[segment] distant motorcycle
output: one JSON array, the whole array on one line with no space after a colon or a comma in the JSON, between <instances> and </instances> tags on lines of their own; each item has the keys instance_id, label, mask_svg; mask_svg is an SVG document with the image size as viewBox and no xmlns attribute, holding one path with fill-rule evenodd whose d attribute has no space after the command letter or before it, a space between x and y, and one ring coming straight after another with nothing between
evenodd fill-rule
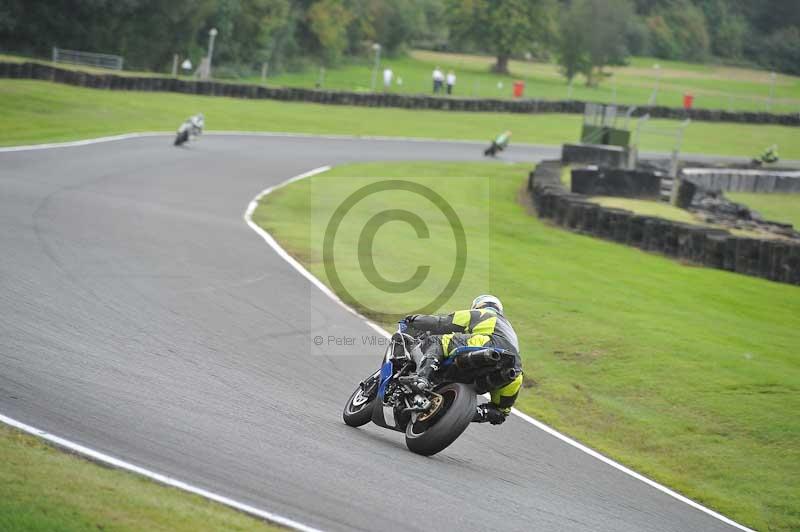
<instances>
[{"instance_id":1,"label":"distant motorcycle","mask_svg":"<svg viewBox=\"0 0 800 532\"><path fill-rule=\"evenodd\" d=\"M511 135L511 131L505 131L494 139L486 150L484 150L484 156L488 156L495 157L498 152L505 150L509 143Z\"/></svg>"},{"instance_id":2,"label":"distant motorcycle","mask_svg":"<svg viewBox=\"0 0 800 532\"><path fill-rule=\"evenodd\" d=\"M382 427L403 432L408 450L426 456L438 453L450 445L466 430L476 413L477 393L493 387L488 378L499 371L511 379L516 377L513 355L503 349L466 346L457 349L454 354L445 359L439 369L432 377L430 392L417 389L416 366L410 352L422 339L405 333L400 326L393 336L386 350L381 368L359 384L346 403L343 413L344 422L349 426L358 427L372 422Z\"/></svg>"},{"instance_id":3,"label":"distant motorcycle","mask_svg":"<svg viewBox=\"0 0 800 532\"><path fill-rule=\"evenodd\" d=\"M758 157L751 160L751 165L755 167L760 167L765 164L773 164L778 162L779 160L777 145L772 145L764 150Z\"/></svg>"},{"instance_id":4,"label":"distant motorcycle","mask_svg":"<svg viewBox=\"0 0 800 532\"><path fill-rule=\"evenodd\" d=\"M203 133L204 121L204 115L201 113L191 117L182 123L180 127L178 128L174 142L174 146L180 146L189 141L191 137L196 137Z\"/></svg>"}]
</instances>

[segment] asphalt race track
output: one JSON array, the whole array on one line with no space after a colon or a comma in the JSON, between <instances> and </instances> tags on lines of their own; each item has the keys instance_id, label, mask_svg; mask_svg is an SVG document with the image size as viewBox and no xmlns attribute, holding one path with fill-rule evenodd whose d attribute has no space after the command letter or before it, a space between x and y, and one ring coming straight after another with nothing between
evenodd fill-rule
<instances>
[{"instance_id":1,"label":"asphalt race track","mask_svg":"<svg viewBox=\"0 0 800 532\"><path fill-rule=\"evenodd\" d=\"M533 530L640 531L734 530L731 526L617 470L514 416L501 428L474 424L454 445L432 459L407 452L401 435L371 425L357 430L343 425L340 411L356 383L378 367L380 348L372 356L330 357L308 355L309 313L326 324L325 334L374 334L368 326L332 301L308 296L313 287L270 248L241 218L249 202L260 190L318 166L356 161L411 159L482 160L482 146L476 144L226 135L206 137L184 149L175 149L167 135L68 148L0 153L0 413L97 450L237 500L325 530ZM556 155L556 149L511 147L507 158L532 161Z\"/></svg>"}]
</instances>

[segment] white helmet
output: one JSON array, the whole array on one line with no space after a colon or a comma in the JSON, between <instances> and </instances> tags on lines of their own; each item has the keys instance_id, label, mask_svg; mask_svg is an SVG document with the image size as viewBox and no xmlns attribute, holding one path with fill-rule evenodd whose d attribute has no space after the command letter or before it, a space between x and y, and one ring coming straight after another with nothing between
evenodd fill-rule
<instances>
[{"instance_id":1,"label":"white helmet","mask_svg":"<svg viewBox=\"0 0 800 532\"><path fill-rule=\"evenodd\" d=\"M503 307L502 302L496 296L490 295L480 295L473 300L471 308L474 309L479 309L488 306L495 307L498 311L503 312Z\"/></svg>"}]
</instances>

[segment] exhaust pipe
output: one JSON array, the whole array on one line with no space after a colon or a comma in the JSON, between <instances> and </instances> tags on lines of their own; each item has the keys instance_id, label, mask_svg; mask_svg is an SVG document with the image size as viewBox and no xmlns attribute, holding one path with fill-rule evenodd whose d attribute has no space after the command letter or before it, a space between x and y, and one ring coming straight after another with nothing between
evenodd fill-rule
<instances>
[{"instance_id":1,"label":"exhaust pipe","mask_svg":"<svg viewBox=\"0 0 800 532\"><path fill-rule=\"evenodd\" d=\"M457 356L455 363L459 369L475 369L495 365L501 360L501 354L491 349L485 349L462 354Z\"/></svg>"}]
</instances>

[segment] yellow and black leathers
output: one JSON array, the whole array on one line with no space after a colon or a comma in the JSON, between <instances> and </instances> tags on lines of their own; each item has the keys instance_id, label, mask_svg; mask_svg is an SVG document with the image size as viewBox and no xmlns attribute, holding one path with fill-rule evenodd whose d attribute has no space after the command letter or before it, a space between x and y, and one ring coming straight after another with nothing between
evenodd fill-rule
<instances>
[{"instance_id":1,"label":"yellow and black leathers","mask_svg":"<svg viewBox=\"0 0 800 532\"><path fill-rule=\"evenodd\" d=\"M472 310L462 310L446 315L416 315L405 318L411 332L427 332L431 335L424 338L420 348L425 355L435 357L438 361L453 355L456 348L463 346L481 346L503 348L514 355L514 368L517 374L513 381L506 378L494 379L495 385L491 389L491 402L508 415L517 397L523 378L517 336L511 324L501 312L491 307Z\"/></svg>"}]
</instances>

